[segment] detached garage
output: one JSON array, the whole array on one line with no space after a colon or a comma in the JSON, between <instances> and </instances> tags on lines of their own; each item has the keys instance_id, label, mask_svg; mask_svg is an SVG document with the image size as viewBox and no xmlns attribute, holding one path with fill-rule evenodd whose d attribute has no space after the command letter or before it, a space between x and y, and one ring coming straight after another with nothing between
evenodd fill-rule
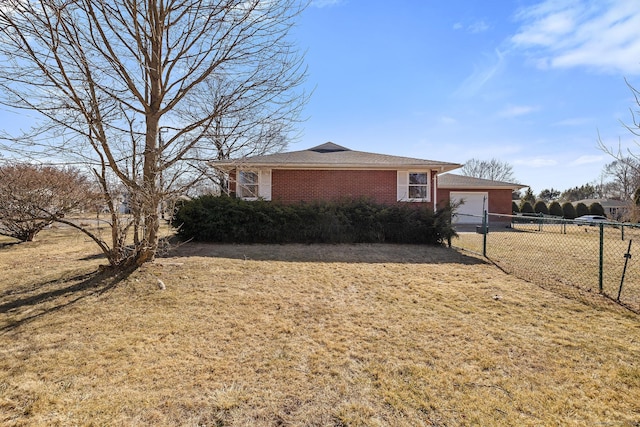
<instances>
[{"instance_id":1,"label":"detached garage","mask_svg":"<svg viewBox=\"0 0 640 427\"><path fill-rule=\"evenodd\" d=\"M465 202L456 209L458 214L453 220L459 224L473 224L478 225L482 223L482 216L485 209L490 213L512 215L512 192L525 187L527 185L482 179L448 173L437 176L437 194L439 203L446 203L449 199L452 203L463 201ZM490 216L489 222L500 222L500 217ZM502 222L511 222L507 217Z\"/></svg>"},{"instance_id":2,"label":"detached garage","mask_svg":"<svg viewBox=\"0 0 640 427\"><path fill-rule=\"evenodd\" d=\"M488 192L466 192L450 191L450 199L452 204L459 204L457 210L457 214L453 219L454 223L465 224L482 224L482 216L488 205Z\"/></svg>"}]
</instances>

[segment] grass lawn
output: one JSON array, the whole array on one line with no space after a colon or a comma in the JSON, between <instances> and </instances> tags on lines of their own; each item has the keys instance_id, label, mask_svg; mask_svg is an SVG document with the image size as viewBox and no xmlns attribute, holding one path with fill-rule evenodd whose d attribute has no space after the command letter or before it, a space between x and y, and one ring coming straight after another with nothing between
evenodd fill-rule
<instances>
[{"instance_id":1,"label":"grass lawn","mask_svg":"<svg viewBox=\"0 0 640 427\"><path fill-rule=\"evenodd\" d=\"M480 260L445 248L402 245L182 245L128 276L112 279L95 272L102 261L92 243L81 235L54 228L39 234L36 242L0 247L0 424L10 426L90 425L219 426L448 426L471 425L537 426L544 425L637 425L640 421L640 317L612 304L583 304L515 278ZM167 286L159 290L158 278Z\"/></svg>"},{"instance_id":2,"label":"grass lawn","mask_svg":"<svg viewBox=\"0 0 640 427\"><path fill-rule=\"evenodd\" d=\"M517 276L556 290L573 298L580 298L583 292L599 293L600 247L599 227L580 227L576 225L545 224L541 233L536 225L518 224L516 231L502 227L496 227L487 234L486 252L489 259L507 271L513 273ZM603 292L615 300L620 292L620 301L635 312L640 314L640 228L625 227L624 236L620 228L606 227L603 234L603 257L602 261L603 281ZM475 233L461 233L453 241L454 246L463 248L482 254L483 235ZM628 251L631 256L627 259L625 255Z\"/></svg>"}]
</instances>

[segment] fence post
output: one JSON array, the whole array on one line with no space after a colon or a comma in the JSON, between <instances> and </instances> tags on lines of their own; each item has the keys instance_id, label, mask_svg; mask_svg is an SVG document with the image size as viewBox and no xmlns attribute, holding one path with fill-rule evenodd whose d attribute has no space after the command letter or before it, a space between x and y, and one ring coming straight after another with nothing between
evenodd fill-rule
<instances>
[{"instance_id":1,"label":"fence post","mask_svg":"<svg viewBox=\"0 0 640 427\"><path fill-rule=\"evenodd\" d=\"M544 214L540 213L537 215L539 216L538 225L538 231L542 232L544 219L543 220L543 215Z\"/></svg>"},{"instance_id":2,"label":"fence post","mask_svg":"<svg viewBox=\"0 0 640 427\"><path fill-rule=\"evenodd\" d=\"M604 255L604 224L600 222L599 227L599 293L603 294L603 277Z\"/></svg>"},{"instance_id":3,"label":"fence post","mask_svg":"<svg viewBox=\"0 0 640 427\"><path fill-rule=\"evenodd\" d=\"M632 239L630 239L629 242L627 253L624 255L625 261L623 270L620 284L619 289L616 300L619 302L624 281L627 269L629 259L631 258L631 251Z\"/></svg>"},{"instance_id":4,"label":"fence post","mask_svg":"<svg viewBox=\"0 0 640 427\"><path fill-rule=\"evenodd\" d=\"M484 210L483 215L483 220L482 224L483 232L483 257L487 257L486 249L487 245L488 225L488 214L486 210Z\"/></svg>"}]
</instances>

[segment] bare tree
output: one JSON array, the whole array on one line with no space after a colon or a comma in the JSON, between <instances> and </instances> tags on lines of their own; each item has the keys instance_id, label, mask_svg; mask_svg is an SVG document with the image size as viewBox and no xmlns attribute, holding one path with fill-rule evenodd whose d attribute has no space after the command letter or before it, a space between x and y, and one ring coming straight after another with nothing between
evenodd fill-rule
<instances>
[{"instance_id":1,"label":"bare tree","mask_svg":"<svg viewBox=\"0 0 640 427\"><path fill-rule=\"evenodd\" d=\"M626 157L612 162L606 165L603 170L604 175L612 179L611 181L605 184L606 193L610 194L611 196L619 199L625 201L631 200L636 189L640 187L640 162L632 157Z\"/></svg>"},{"instance_id":2,"label":"bare tree","mask_svg":"<svg viewBox=\"0 0 640 427\"><path fill-rule=\"evenodd\" d=\"M615 167L620 166L628 169L634 176L640 176L640 152L635 152L630 148L622 149L620 142L617 148L611 147L605 144L599 134L598 136L598 145L601 150L615 159L619 164ZM633 136L640 137L640 110L635 111L630 107L631 119L631 124L622 124ZM640 91L634 87L625 79L627 85L634 97L636 106L640 107ZM635 145L640 149L640 142L635 141Z\"/></svg>"},{"instance_id":3,"label":"bare tree","mask_svg":"<svg viewBox=\"0 0 640 427\"><path fill-rule=\"evenodd\" d=\"M90 180L77 169L35 165L24 164L6 164L0 166L0 234L24 241L32 241L38 232L55 221L60 220L72 211L82 209L93 204L92 195L96 195Z\"/></svg>"},{"instance_id":4,"label":"bare tree","mask_svg":"<svg viewBox=\"0 0 640 427\"><path fill-rule=\"evenodd\" d=\"M634 151L632 146L624 149L619 141L617 148L611 147L605 144L599 134L598 137L598 145L601 150L616 160L605 167L605 174L609 174L614 177L613 186L613 190L619 194L621 199L628 201L628 213L627 218L633 222L637 222L640 216L636 196L640 190L640 151ZM635 110L630 107L631 119L631 124L622 123L623 125L634 137L640 137L640 110ZM636 106L640 107L640 91L634 87L625 79L627 85L634 97ZM634 140L636 148L640 149L640 142ZM611 189L612 185L610 182L607 189Z\"/></svg>"},{"instance_id":5,"label":"bare tree","mask_svg":"<svg viewBox=\"0 0 640 427\"><path fill-rule=\"evenodd\" d=\"M203 115L215 115L215 120L203 137L211 149L210 159L217 160L259 155L284 149L292 135L296 134L293 126L306 100L305 98L292 99L288 97L276 100L264 97L265 87L281 84L272 80L272 72L264 73L270 64L265 64L260 71L264 76L254 78L261 81L245 88L239 93L232 79L223 80L218 76L209 77L204 83L204 90L197 94L189 110L187 120L191 120ZM199 170L218 186L217 193L227 190L225 175L204 165ZM226 115L216 115L215 110L220 108L221 103L226 111ZM273 92L267 88L266 92Z\"/></svg>"},{"instance_id":6,"label":"bare tree","mask_svg":"<svg viewBox=\"0 0 640 427\"><path fill-rule=\"evenodd\" d=\"M461 170L461 173L466 176L497 181L516 183L513 173L513 169L511 165L507 163L494 158L490 160L481 160L473 158L465 162L465 163Z\"/></svg>"},{"instance_id":7,"label":"bare tree","mask_svg":"<svg viewBox=\"0 0 640 427\"><path fill-rule=\"evenodd\" d=\"M0 6L0 103L15 108L39 112L45 120L30 132L19 137L5 135L5 150L20 156L41 156L90 165L98 181L109 212L110 236L98 235L87 229L80 229L99 244L113 267L122 268L139 265L154 258L158 249L159 205L172 193L188 188L205 173L204 162L216 158L230 146L218 141L248 141L244 148L277 146L285 142L307 96L300 90L305 74L302 58L289 40L289 32L302 8L298 0L3 0ZM118 185L126 188L131 216L121 217L112 195ZM130 231L133 236L133 246L127 241Z\"/></svg>"}]
</instances>

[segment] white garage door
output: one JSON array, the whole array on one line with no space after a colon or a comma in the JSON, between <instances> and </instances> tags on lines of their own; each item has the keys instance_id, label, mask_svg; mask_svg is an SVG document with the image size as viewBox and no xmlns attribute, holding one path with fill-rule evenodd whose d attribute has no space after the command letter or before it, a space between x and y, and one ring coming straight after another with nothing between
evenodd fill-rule
<instances>
[{"instance_id":1,"label":"white garage door","mask_svg":"<svg viewBox=\"0 0 640 427\"><path fill-rule=\"evenodd\" d=\"M482 224L483 211L488 207L488 192L450 192L451 203L464 202L457 209L457 214L454 220L455 223L462 224Z\"/></svg>"}]
</instances>

